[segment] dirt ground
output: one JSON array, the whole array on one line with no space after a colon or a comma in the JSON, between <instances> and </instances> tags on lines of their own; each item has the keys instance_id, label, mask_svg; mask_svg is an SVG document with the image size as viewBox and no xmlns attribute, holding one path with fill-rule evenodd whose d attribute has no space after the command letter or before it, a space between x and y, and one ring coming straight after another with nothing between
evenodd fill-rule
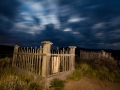
<instances>
[{"instance_id":1,"label":"dirt ground","mask_svg":"<svg viewBox=\"0 0 120 90\"><path fill-rule=\"evenodd\" d=\"M64 90L120 90L120 83L113 82L107 81L102 81L98 79L94 78L90 78L84 77L78 81L71 81L65 84L65 86Z\"/></svg>"}]
</instances>

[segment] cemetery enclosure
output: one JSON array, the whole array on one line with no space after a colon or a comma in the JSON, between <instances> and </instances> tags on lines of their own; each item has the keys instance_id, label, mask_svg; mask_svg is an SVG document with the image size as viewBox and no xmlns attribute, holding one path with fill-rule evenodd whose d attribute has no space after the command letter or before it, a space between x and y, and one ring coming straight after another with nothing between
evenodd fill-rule
<instances>
[{"instance_id":1,"label":"cemetery enclosure","mask_svg":"<svg viewBox=\"0 0 120 90\"><path fill-rule=\"evenodd\" d=\"M41 42L43 45L43 47L37 48L31 48L33 47L29 48L28 47L26 48L20 48L20 47L16 45L14 48L13 62L12 65L13 67L18 68L26 72L29 72L35 74L33 75L38 75L44 78L45 78L45 84L46 86L44 87L47 87L49 83L49 81L53 79L54 78L59 78L63 79L67 77L66 76L74 71L75 67L75 48L77 47L73 46L69 46L69 47L66 51L63 47L63 50L61 50L57 49L56 51L52 51L51 48L52 43L49 41L45 41Z\"/></svg>"},{"instance_id":2,"label":"cemetery enclosure","mask_svg":"<svg viewBox=\"0 0 120 90\"><path fill-rule=\"evenodd\" d=\"M111 58L111 53L108 53L102 50L98 52L88 51L84 51L80 50L80 59L98 59L102 58L111 59L112 57Z\"/></svg>"},{"instance_id":3,"label":"cemetery enclosure","mask_svg":"<svg viewBox=\"0 0 120 90\"><path fill-rule=\"evenodd\" d=\"M61 50L58 49L53 51L52 49L51 51L51 45L54 44L49 41L44 41L42 42L41 42L43 46L40 46L38 49L37 47L33 48L32 47L30 48L26 47L22 48L21 47L16 45L14 48L14 52L12 66L17 69L19 69L27 73L31 73L35 76L40 76L38 77L44 78L44 82L45 88L49 87L49 84L52 79L56 78L63 79L63 80L70 74L75 70L75 46L69 46L69 47L66 51L64 48ZM80 59L97 59L102 57L111 58L111 54L103 51L99 52L92 52L80 51ZM37 78L36 80L38 80Z\"/></svg>"}]
</instances>

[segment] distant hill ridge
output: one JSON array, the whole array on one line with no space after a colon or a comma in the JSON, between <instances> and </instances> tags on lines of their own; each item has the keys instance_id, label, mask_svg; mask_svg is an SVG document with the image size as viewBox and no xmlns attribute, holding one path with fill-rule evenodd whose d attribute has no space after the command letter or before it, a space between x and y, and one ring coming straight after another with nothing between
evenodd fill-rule
<instances>
[{"instance_id":1,"label":"distant hill ridge","mask_svg":"<svg viewBox=\"0 0 120 90\"><path fill-rule=\"evenodd\" d=\"M116 50L108 49L90 49L77 47L75 50L75 54L79 56L80 54L80 50L89 51L99 51L103 50L107 52L111 52L112 56L116 58L119 58L120 60L120 50ZM0 45L0 54L4 52L13 52L14 48L14 46ZM61 50L64 48L62 46L61 48L58 48ZM67 49L69 47L65 47L64 49Z\"/></svg>"},{"instance_id":2,"label":"distant hill ridge","mask_svg":"<svg viewBox=\"0 0 120 90\"><path fill-rule=\"evenodd\" d=\"M0 51L13 51L14 50L14 46L1 45L0 46Z\"/></svg>"}]
</instances>

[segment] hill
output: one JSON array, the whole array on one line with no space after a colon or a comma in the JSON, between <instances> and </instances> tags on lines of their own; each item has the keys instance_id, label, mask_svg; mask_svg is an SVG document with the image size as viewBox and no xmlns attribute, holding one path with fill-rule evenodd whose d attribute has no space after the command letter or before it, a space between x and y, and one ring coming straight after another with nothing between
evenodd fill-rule
<instances>
[{"instance_id":1,"label":"hill","mask_svg":"<svg viewBox=\"0 0 120 90\"><path fill-rule=\"evenodd\" d=\"M104 49L91 49L78 47L75 49L75 53L78 57L80 54L80 50L87 51L99 51L104 50L106 52L110 52L112 56L113 57L118 60L120 60L120 50ZM14 47L15 46L12 46L0 45L0 54L4 54L13 53ZM61 50L64 48L62 47L60 48L58 49ZM67 48L69 47L65 47L65 51Z\"/></svg>"}]
</instances>

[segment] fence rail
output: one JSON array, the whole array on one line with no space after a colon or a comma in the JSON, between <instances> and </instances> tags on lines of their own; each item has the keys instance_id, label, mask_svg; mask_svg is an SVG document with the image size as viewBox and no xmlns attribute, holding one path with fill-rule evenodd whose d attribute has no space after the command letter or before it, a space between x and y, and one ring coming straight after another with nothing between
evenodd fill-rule
<instances>
[{"instance_id":1,"label":"fence rail","mask_svg":"<svg viewBox=\"0 0 120 90\"><path fill-rule=\"evenodd\" d=\"M84 51L80 50L80 59L96 59L105 58L110 59L111 57L111 53L108 53L102 50L98 52L88 51Z\"/></svg>"},{"instance_id":2,"label":"fence rail","mask_svg":"<svg viewBox=\"0 0 120 90\"><path fill-rule=\"evenodd\" d=\"M42 64L41 66L42 62L42 48L41 47L37 49L38 48L31 48L33 47L29 48L28 47L26 48L18 48L18 50L16 53L14 50L14 59L13 66L18 67L19 67L19 68L32 73L36 74L41 75L42 71L41 70Z\"/></svg>"},{"instance_id":3,"label":"fence rail","mask_svg":"<svg viewBox=\"0 0 120 90\"><path fill-rule=\"evenodd\" d=\"M69 49L65 50L63 47L63 50L59 50L58 47L56 51L50 50L50 48L52 44L52 43L48 41L44 41L43 43L42 41L43 47L41 45L40 48L31 48L33 47L29 48L28 47L26 48L22 48L16 45L14 48L13 63L11 64L15 67L17 67L21 69L22 70L33 73L37 75L39 75L43 77L48 77L54 74L54 75L56 74L60 74L62 72L73 71L74 69L75 53L75 47L73 46L69 46Z\"/></svg>"}]
</instances>

